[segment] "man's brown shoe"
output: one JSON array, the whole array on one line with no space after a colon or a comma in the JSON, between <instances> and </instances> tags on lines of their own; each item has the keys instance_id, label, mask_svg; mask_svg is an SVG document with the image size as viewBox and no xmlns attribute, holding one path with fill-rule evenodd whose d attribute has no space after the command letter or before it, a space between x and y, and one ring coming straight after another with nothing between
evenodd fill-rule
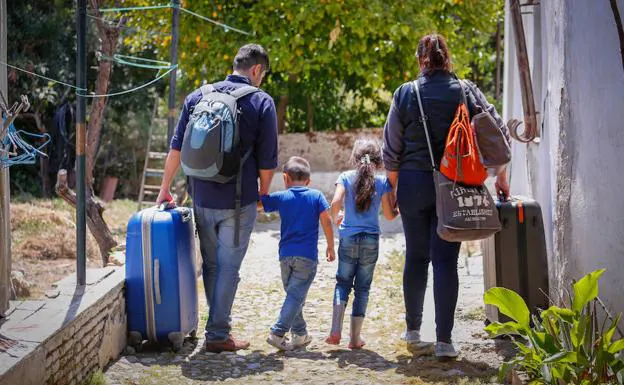
<instances>
[{"instance_id":1,"label":"man's brown shoe","mask_svg":"<svg viewBox=\"0 0 624 385\"><path fill-rule=\"evenodd\" d=\"M234 352L234 351L247 349L251 344L247 341L234 339L232 336L229 336L227 340L219 342L212 342L206 341L205 345L205 349L207 352L218 353L226 351Z\"/></svg>"}]
</instances>

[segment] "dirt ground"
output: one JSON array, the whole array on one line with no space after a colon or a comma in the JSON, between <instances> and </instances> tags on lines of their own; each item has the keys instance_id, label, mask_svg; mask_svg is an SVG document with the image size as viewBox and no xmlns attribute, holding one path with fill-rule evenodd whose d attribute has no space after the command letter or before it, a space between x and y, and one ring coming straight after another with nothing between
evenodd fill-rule
<instances>
[{"instance_id":1,"label":"dirt ground","mask_svg":"<svg viewBox=\"0 0 624 385\"><path fill-rule=\"evenodd\" d=\"M23 272L25 280L31 284L29 298L36 299L42 297L46 291L56 282L76 271L75 212L68 204L58 198L50 200L31 200L25 203L15 199L11 204L12 266L12 270ZM117 241L121 244L125 243L125 237L127 221L136 209L136 203L128 200L117 200L106 206L104 217ZM101 267L102 263L97 245L92 236L88 233L87 246L88 267Z\"/></svg>"},{"instance_id":2,"label":"dirt ground","mask_svg":"<svg viewBox=\"0 0 624 385\"><path fill-rule=\"evenodd\" d=\"M168 347L148 348L139 353L129 352L107 368L104 374L108 384L198 384L223 382L239 384L271 383L294 384L495 384L497 370L503 357L500 345L486 338L483 328L483 282L481 258L474 246L464 250L460 259L460 295L453 339L462 350L461 358L455 362L440 362L430 355L410 352L400 338L405 326L403 319L404 310L401 280L402 274L404 241L400 221L383 223L384 232L380 246L380 258L375 274L363 335L367 343L366 348L358 352L347 349L348 338L343 339L341 346L333 346L323 343L330 329L332 298L337 264L320 261L317 275L308 295L304 313L313 342L307 349L281 354L265 342L270 327L275 320L284 297L277 258L279 235L279 219L261 216L253 234L249 250L241 270L241 281L232 314L234 335L251 341L251 350L234 353L212 354L202 349L203 337L200 332L198 340L188 340L181 351L174 353ZM435 338L433 302L430 277L424 315L423 338L432 342ZM200 282L200 331L206 321L207 307ZM344 334L348 336L348 317L345 317ZM326 241L320 240L319 250L324 250Z\"/></svg>"}]
</instances>

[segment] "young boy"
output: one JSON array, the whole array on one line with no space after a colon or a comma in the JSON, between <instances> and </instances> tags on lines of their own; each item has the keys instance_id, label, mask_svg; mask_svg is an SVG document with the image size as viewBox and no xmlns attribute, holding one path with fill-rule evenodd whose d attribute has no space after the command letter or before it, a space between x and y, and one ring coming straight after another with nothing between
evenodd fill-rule
<instances>
[{"instance_id":1,"label":"young boy","mask_svg":"<svg viewBox=\"0 0 624 385\"><path fill-rule=\"evenodd\" d=\"M321 192L307 187L310 182L310 166L307 160L300 157L291 157L283 167L283 176L286 190L261 197L265 212L279 211L281 219L281 238L279 246L279 255L282 280L286 295L278 320L271 329L267 342L280 350L290 350L306 346L312 341L308 334L302 311L309 288L316 274L318 257L319 219L328 243L326 255L328 261L335 261L334 239L329 210L329 204ZM286 334L292 331L292 341L288 341Z\"/></svg>"}]
</instances>

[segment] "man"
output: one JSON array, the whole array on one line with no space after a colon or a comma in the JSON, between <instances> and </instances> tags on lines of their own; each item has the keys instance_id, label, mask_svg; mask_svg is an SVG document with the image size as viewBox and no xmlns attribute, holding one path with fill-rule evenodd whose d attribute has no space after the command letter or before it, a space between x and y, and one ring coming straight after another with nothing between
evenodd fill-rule
<instances>
[{"instance_id":1,"label":"man","mask_svg":"<svg viewBox=\"0 0 624 385\"><path fill-rule=\"evenodd\" d=\"M229 183L222 184L189 177L188 188L193 199L195 218L200 241L200 248L203 262L202 269L206 297L209 305L209 316L205 331L206 340L205 349L210 352L234 351L248 348L249 342L235 339L231 334L230 315L239 280L239 270L247 249L256 218L256 204L260 196L267 195L274 170L277 166L277 120L274 101L266 92L258 91L238 99L240 137L243 154L251 148L251 155L242 166L242 188L239 233L239 242L235 242L235 214L236 178ZM234 59L233 72L224 81L212 84L217 92L228 92L247 85L259 87L269 67L269 58L264 48L256 44L249 44L240 48ZM163 180L157 202L171 202L172 197L169 191L170 185L181 163L181 149L185 131L193 108L202 98L202 91L198 89L186 97L165 165Z\"/></svg>"}]
</instances>

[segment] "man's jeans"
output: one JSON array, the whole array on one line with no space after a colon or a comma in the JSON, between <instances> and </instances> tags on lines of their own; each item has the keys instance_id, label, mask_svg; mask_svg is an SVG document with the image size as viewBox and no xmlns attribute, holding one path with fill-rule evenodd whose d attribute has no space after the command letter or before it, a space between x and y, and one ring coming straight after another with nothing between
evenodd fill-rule
<instances>
[{"instance_id":1,"label":"man's jeans","mask_svg":"<svg viewBox=\"0 0 624 385\"><path fill-rule=\"evenodd\" d=\"M369 296L369 292L379 252L379 235L375 234L360 233L352 236L348 236L340 239L338 254L339 254L339 261L338 270L336 276L337 282L334 294L334 305L341 303L347 303L351 289L353 289L355 295L352 310L352 316L359 317L365 316Z\"/></svg>"},{"instance_id":2,"label":"man's jeans","mask_svg":"<svg viewBox=\"0 0 624 385\"><path fill-rule=\"evenodd\" d=\"M209 315L205 331L206 342L219 342L227 339L231 329L231 321L230 314L240 278L239 271L241 264L246 253L257 215L255 203L241 208L240 227L239 232L240 236L239 247L234 247L235 210L231 209L224 210L194 207L196 224L200 242L200 248L203 262L202 269L205 292L209 308Z\"/></svg>"},{"instance_id":3,"label":"man's jeans","mask_svg":"<svg viewBox=\"0 0 624 385\"><path fill-rule=\"evenodd\" d=\"M279 336L283 336L289 331L296 335L302 336L307 334L306 323L303 317L303 308L307 294L316 274L317 268L317 262L311 259L303 257L285 257L280 260L281 274L283 285L287 295L284 301L278 320L271 329L271 333Z\"/></svg>"}]
</instances>

